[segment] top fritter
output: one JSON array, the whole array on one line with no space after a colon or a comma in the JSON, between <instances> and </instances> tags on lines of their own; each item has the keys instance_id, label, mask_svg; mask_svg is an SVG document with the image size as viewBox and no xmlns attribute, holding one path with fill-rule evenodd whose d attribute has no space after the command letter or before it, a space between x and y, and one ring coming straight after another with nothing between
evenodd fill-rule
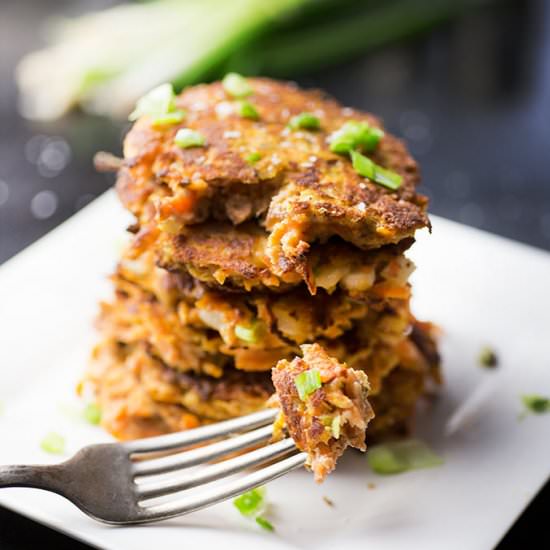
<instances>
[{"instance_id":1,"label":"top fritter","mask_svg":"<svg viewBox=\"0 0 550 550\"><path fill-rule=\"evenodd\" d=\"M236 226L253 218L268 232L266 253L275 272L285 273L306 256L311 243L338 236L363 250L401 241L429 223L425 212L427 200L414 191L419 178L417 165L400 140L382 132L380 121L370 115L342 106L318 91L304 91L291 84L260 78L245 79L237 75L228 75L223 82L190 87L176 98L168 85L160 86L140 101L134 115L138 120L127 136L124 145L124 160L119 168L117 188L124 205L136 215L140 225L174 235L187 232L190 226L214 219L228 221Z\"/></svg>"}]
</instances>

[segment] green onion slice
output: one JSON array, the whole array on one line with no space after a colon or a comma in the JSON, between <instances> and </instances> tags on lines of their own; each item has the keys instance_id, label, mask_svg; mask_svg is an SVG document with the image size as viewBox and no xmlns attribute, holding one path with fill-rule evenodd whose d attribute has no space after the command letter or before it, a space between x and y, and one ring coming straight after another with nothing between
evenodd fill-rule
<instances>
[{"instance_id":1,"label":"green onion slice","mask_svg":"<svg viewBox=\"0 0 550 550\"><path fill-rule=\"evenodd\" d=\"M245 157L246 162L250 164L254 164L259 161L262 157L262 155L258 152L252 152Z\"/></svg>"},{"instance_id":2,"label":"green onion slice","mask_svg":"<svg viewBox=\"0 0 550 550\"><path fill-rule=\"evenodd\" d=\"M52 432L47 435L43 439L40 444L42 450L51 454L63 454L65 450L65 441L64 437L57 433Z\"/></svg>"},{"instance_id":3,"label":"green onion slice","mask_svg":"<svg viewBox=\"0 0 550 550\"><path fill-rule=\"evenodd\" d=\"M222 86L226 93L233 97L237 98L241 98L246 97L252 94L253 90L246 78L239 74L233 72L226 74L222 81Z\"/></svg>"},{"instance_id":4,"label":"green onion slice","mask_svg":"<svg viewBox=\"0 0 550 550\"><path fill-rule=\"evenodd\" d=\"M83 415L86 421L93 425L98 425L101 420L101 410L98 405L94 403L90 403L84 408Z\"/></svg>"},{"instance_id":5,"label":"green onion slice","mask_svg":"<svg viewBox=\"0 0 550 550\"><path fill-rule=\"evenodd\" d=\"M394 191L398 189L401 185L403 180L402 176L394 172L379 166L375 164L375 172L374 181L380 185Z\"/></svg>"},{"instance_id":6,"label":"green onion slice","mask_svg":"<svg viewBox=\"0 0 550 550\"><path fill-rule=\"evenodd\" d=\"M481 365L487 368L493 368L498 366L498 358L494 350L489 347L484 347L480 352L479 357L479 361Z\"/></svg>"},{"instance_id":7,"label":"green onion slice","mask_svg":"<svg viewBox=\"0 0 550 550\"><path fill-rule=\"evenodd\" d=\"M128 117L130 121L134 121L142 116L147 115L153 117L159 117L175 111L175 94L171 84L167 83L155 88L149 92L137 101L135 109Z\"/></svg>"},{"instance_id":8,"label":"green onion slice","mask_svg":"<svg viewBox=\"0 0 550 550\"><path fill-rule=\"evenodd\" d=\"M305 401L307 397L321 387L321 379L319 371L316 369L310 369L299 374L295 377L294 382L301 400Z\"/></svg>"},{"instance_id":9,"label":"green onion slice","mask_svg":"<svg viewBox=\"0 0 550 550\"><path fill-rule=\"evenodd\" d=\"M418 440L412 439L384 444L375 446L369 449L367 453L367 460L369 465L374 472L384 475L390 475L412 470L434 467L443 464L443 459L430 450L424 443Z\"/></svg>"},{"instance_id":10,"label":"green onion slice","mask_svg":"<svg viewBox=\"0 0 550 550\"><path fill-rule=\"evenodd\" d=\"M265 530L273 532L274 531L274 527L266 518L262 516L259 516L255 518L256 523Z\"/></svg>"},{"instance_id":11,"label":"green onion slice","mask_svg":"<svg viewBox=\"0 0 550 550\"><path fill-rule=\"evenodd\" d=\"M367 157L353 150L349 153L351 153L352 164L355 171L360 175L368 178L374 181L376 171L375 168L375 163Z\"/></svg>"},{"instance_id":12,"label":"green onion slice","mask_svg":"<svg viewBox=\"0 0 550 550\"><path fill-rule=\"evenodd\" d=\"M392 171L386 169L376 164L367 157L354 150L350 151L353 167L358 174L371 180L391 190L397 190L401 185L403 180L402 176Z\"/></svg>"},{"instance_id":13,"label":"green onion slice","mask_svg":"<svg viewBox=\"0 0 550 550\"><path fill-rule=\"evenodd\" d=\"M246 100L242 100L236 103L236 111L239 116L250 119L255 120L259 120L259 114L253 104Z\"/></svg>"},{"instance_id":14,"label":"green onion slice","mask_svg":"<svg viewBox=\"0 0 550 550\"><path fill-rule=\"evenodd\" d=\"M256 516L262 512L265 506L265 498L266 492L265 487L257 487L235 498L233 502L235 506L243 516L250 517Z\"/></svg>"},{"instance_id":15,"label":"green onion slice","mask_svg":"<svg viewBox=\"0 0 550 550\"><path fill-rule=\"evenodd\" d=\"M523 395L521 398L526 410L535 414L541 414L550 412L550 398L543 396L535 394L528 395Z\"/></svg>"},{"instance_id":16,"label":"green onion slice","mask_svg":"<svg viewBox=\"0 0 550 550\"><path fill-rule=\"evenodd\" d=\"M307 112L303 112L291 118L289 122L289 127L293 129L304 129L315 130L320 128L320 119L316 116L311 113Z\"/></svg>"},{"instance_id":17,"label":"green onion slice","mask_svg":"<svg viewBox=\"0 0 550 550\"><path fill-rule=\"evenodd\" d=\"M186 112L182 110L175 110L175 111L161 115L153 117L151 122L153 126L167 126L176 124L182 121L186 117Z\"/></svg>"},{"instance_id":18,"label":"green onion slice","mask_svg":"<svg viewBox=\"0 0 550 550\"><path fill-rule=\"evenodd\" d=\"M367 122L351 120L343 124L344 125L331 134L328 139L331 151L340 154L347 153L355 149L359 149L368 152L373 151L377 146L384 133L381 129L375 127L371 127Z\"/></svg>"},{"instance_id":19,"label":"green onion slice","mask_svg":"<svg viewBox=\"0 0 550 550\"><path fill-rule=\"evenodd\" d=\"M178 130L174 138L174 141L179 147L184 148L200 147L205 145L206 141L205 137L200 133L191 129L187 128L183 128Z\"/></svg>"},{"instance_id":20,"label":"green onion slice","mask_svg":"<svg viewBox=\"0 0 550 550\"><path fill-rule=\"evenodd\" d=\"M252 324L248 325L237 324L235 327L235 333L236 337L245 342L253 344L258 342L263 332L263 324L259 322L253 322Z\"/></svg>"}]
</instances>

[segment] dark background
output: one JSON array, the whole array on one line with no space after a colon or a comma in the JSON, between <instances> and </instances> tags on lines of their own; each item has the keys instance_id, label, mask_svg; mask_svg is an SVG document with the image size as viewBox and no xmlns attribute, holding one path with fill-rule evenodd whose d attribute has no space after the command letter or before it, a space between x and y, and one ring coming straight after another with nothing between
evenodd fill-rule
<instances>
[{"instance_id":1,"label":"dark background","mask_svg":"<svg viewBox=\"0 0 550 550\"><path fill-rule=\"evenodd\" d=\"M550 246L550 2L531 0L503 0L483 6L427 33L365 55L342 66L296 79L304 86L322 87L344 103L380 114L389 130L405 138L423 168L423 191L431 197L431 212L548 250ZM91 159L98 148L118 153L126 125L75 113L56 123L40 124L23 120L17 113L13 70L21 55L42 45L39 27L44 18L56 12L67 14L109 5L109 1L0 0L0 264L67 218L109 187L111 180L94 172ZM0 508L0 550L37 548L78 549L88 547ZM546 487L507 535L498 550L517 548L528 543L549 540L542 518L550 505L550 487Z\"/></svg>"}]
</instances>

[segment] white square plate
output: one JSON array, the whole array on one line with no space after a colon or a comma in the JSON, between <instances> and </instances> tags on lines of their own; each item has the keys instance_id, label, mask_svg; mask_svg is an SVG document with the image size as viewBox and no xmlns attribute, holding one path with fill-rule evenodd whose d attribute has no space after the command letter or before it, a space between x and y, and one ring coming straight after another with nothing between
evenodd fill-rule
<instances>
[{"instance_id":1,"label":"white square plate","mask_svg":"<svg viewBox=\"0 0 550 550\"><path fill-rule=\"evenodd\" d=\"M433 320L443 328L442 348L446 383L433 407L418 416L418 435L446 458L443 467L381 478L369 471L363 454L349 452L336 470L322 486L316 486L309 472L296 472L269 485L270 517L277 532L262 532L227 503L159 525L117 529L95 523L59 496L26 489L7 489L0 491L0 503L27 516L101 548L138 550L196 548L284 548L408 550L493 548L550 474L550 415L531 416L519 422L521 393L550 394L550 255L435 217L433 235L423 232L410 253L418 267L414 277L414 312L422 319ZM65 435L70 453L87 443L108 439L99 428L88 426L65 411L74 398L74 387L85 365L94 334L91 325L98 299L109 291L105 278L114 265L123 228L129 220L111 191L107 193L72 219L0 268L0 397L4 407L0 419L0 463L35 463L56 461L39 449L39 441L51 430ZM477 356L485 343L495 347L501 362L492 372L478 367ZM331 509L321 497L328 496L336 505Z\"/></svg>"}]
</instances>

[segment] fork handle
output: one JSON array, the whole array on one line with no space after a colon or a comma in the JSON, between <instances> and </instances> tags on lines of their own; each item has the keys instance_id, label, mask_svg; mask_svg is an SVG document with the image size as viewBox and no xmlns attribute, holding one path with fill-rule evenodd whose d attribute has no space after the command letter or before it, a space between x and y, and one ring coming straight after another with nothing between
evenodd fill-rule
<instances>
[{"instance_id":1,"label":"fork handle","mask_svg":"<svg viewBox=\"0 0 550 550\"><path fill-rule=\"evenodd\" d=\"M63 470L59 465L9 465L5 466L0 466L0 488L15 487L27 487L48 490L58 493L62 493L63 481L64 481Z\"/></svg>"}]
</instances>

